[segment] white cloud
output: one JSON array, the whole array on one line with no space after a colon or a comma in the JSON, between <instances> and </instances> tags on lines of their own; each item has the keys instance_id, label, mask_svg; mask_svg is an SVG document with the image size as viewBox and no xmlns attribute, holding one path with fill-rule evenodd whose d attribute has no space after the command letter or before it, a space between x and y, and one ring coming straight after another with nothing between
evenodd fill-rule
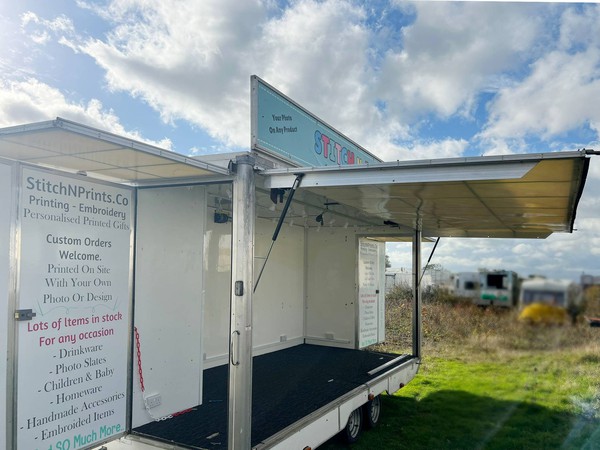
<instances>
[{"instance_id":1,"label":"white cloud","mask_svg":"<svg viewBox=\"0 0 600 450\"><path fill-rule=\"evenodd\" d=\"M17 82L5 81L0 79L0 127L19 125L26 123L51 120L57 117L61 117L141 141L167 149L171 149L171 142L168 138L160 141L152 141L144 138L139 132L125 130L118 118L112 111L104 109L100 101L93 99L84 104L80 104L69 102L60 91L34 79Z\"/></svg>"},{"instance_id":2,"label":"white cloud","mask_svg":"<svg viewBox=\"0 0 600 450\"><path fill-rule=\"evenodd\" d=\"M549 139L576 128L587 125L600 132L600 104L589 99L600 98L600 49L591 48L586 51L572 55L560 52L553 52L536 62L533 67L531 75L517 86L501 90L498 97L490 106L490 115L489 124L481 134L483 138L492 137L496 138L519 137L538 134L543 138Z\"/></svg>"},{"instance_id":3,"label":"white cloud","mask_svg":"<svg viewBox=\"0 0 600 450\"><path fill-rule=\"evenodd\" d=\"M166 124L182 119L204 129L213 137L231 146L247 147L249 143L249 74L258 74L371 151L388 159L418 158L427 143L397 146L418 135L419 119L432 114L445 119L458 114L472 119L481 92L500 89L500 96L490 107L492 118L484 134L486 154L510 153L525 150L518 138L542 123L555 134L589 120L590 126L598 127L593 110L600 106L581 107L581 100L594 94L593 82L585 84L594 63L589 59L567 101L573 107L548 109L548 87L539 87L555 75L555 82L574 81L562 65L577 62L564 57L571 48L593 46L585 56L594 57L593 47L598 41L593 31L599 8L577 9L534 4L459 2L418 2L410 4L396 2L395 8L414 16L414 22L396 30L384 30L380 24L395 6L388 5L382 12L344 0L295 0L282 9L271 1L204 0L181 0L176 8L160 1L114 0L100 6L91 2L78 1L79 6L93 11L113 26L104 38L84 40L76 34L71 21L62 15L49 21L30 12L21 18L24 28L37 27L41 36L47 30L57 36L57 41L76 51L87 52L104 71L108 88L143 100L158 112ZM512 73L544 52L550 37L549 18L554 19L563 11L557 50L534 64L536 73L520 84ZM453 155L461 140L442 140L441 154ZM393 46L385 52L373 40L382 36L387 44L389 33L401 38L389 40ZM380 52L378 63L374 65L374 52Z\"/></svg>"},{"instance_id":4,"label":"white cloud","mask_svg":"<svg viewBox=\"0 0 600 450\"><path fill-rule=\"evenodd\" d=\"M489 122L481 134L481 138L511 138L538 135L545 139L550 139L577 128L588 126L600 134L600 104L592 99L600 98L600 39L598 35L598 23L600 19L600 9L595 6L585 6L580 13L573 9L567 9L563 14L560 29L560 38L557 48L540 57L531 67L531 73L521 82L501 89L497 97L489 106Z\"/></svg>"},{"instance_id":5,"label":"white cloud","mask_svg":"<svg viewBox=\"0 0 600 450\"><path fill-rule=\"evenodd\" d=\"M364 24L365 11L349 2L333 0L321 2L311 0L301 0L293 3L280 18L275 18L264 24L264 34L258 45L259 58L263 64L258 73L271 83L290 95L301 104L310 105L310 110L354 139L362 143L380 118L370 92L372 72L367 61L370 32Z\"/></svg>"},{"instance_id":6,"label":"white cloud","mask_svg":"<svg viewBox=\"0 0 600 450\"><path fill-rule=\"evenodd\" d=\"M597 48L600 44L600 34L596 32L600 18L600 10L597 5L591 4L579 5L579 8L570 8L565 10L561 16L560 27L559 48L565 51L576 49L582 46L585 47L591 46Z\"/></svg>"},{"instance_id":7,"label":"white cloud","mask_svg":"<svg viewBox=\"0 0 600 450\"><path fill-rule=\"evenodd\" d=\"M485 149L482 154L483 156L498 155L505 155L519 153L526 153L532 149L527 147L526 141L523 139L508 138L504 139L498 138L488 138L484 140L485 142Z\"/></svg>"},{"instance_id":8,"label":"white cloud","mask_svg":"<svg viewBox=\"0 0 600 450\"><path fill-rule=\"evenodd\" d=\"M21 26L25 34L34 42L39 45L43 45L50 41L51 37L49 32L71 34L74 32L74 27L72 21L64 15L62 15L52 20L48 20L41 18L32 11L28 11L21 16Z\"/></svg>"},{"instance_id":9,"label":"white cloud","mask_svg":"<svg viewBox=\"0 0 600 450\"><path fill-rule=\"evenodd\" d=\"M445 118L457 113L470 116L478 94L497 81L500 73L518 68L530 55L533 46L544 36L542 8L536 5L466 2L415 2L414 6L417 18L413 24L405 28L403 48L389 52L382 67L380 93L389 103L390 112L403 120L412 120L415 116L432 113Z\"/></svg>"},{"instance_id":10,"label":"white cloud","mask_svg":"<svg viewBox=\"0 0 600 450\"><path fill-rule=\"evenodd\" d=\"M249 143L249 76L257 74L363 145L369 140L374 130L386 129L396 135L404 133L396 124L382 124L379 112L368 91L372 74L367 62L369 33L363 23L365 11L349 2L304 0L294 1L283 11L274 10L270 2L250 1L246 2L217 0L198 2L190 0L179 2L176 9L163 2L112 1L106 10L116 25L105 40L90 40L79 45L80 49L92 57L105 71L108 85L111 90L129 92L132 96L141 98L157 111L166 123L183 119L203 128L212 136L230 145L247 147Z\"/></svg>"},{"instance_id":11,"label":"white cloud","mask_svg":"<svg viewBox=\"0 0 600 450\"><path fill-rule=\"evenodd\" d=\"M368 149L384 159L418 158L438 154L428 149L436 147L442 155L454 155L457 148L467 149L462 141L449 139L433 145L418 142L412 146L398 146L397 141L405 142L418 134L418 118L432 113L445 119L459 113L471 118L480 93L504 82L506 72L516 69L535 54L546 38L545 19L555 11L552 7L529 4L426 2L396 6L406 12L415 12L415 21L401 30L392 30L403 39L381 56L381 65L373 66L373 39L385 32L368 26L368 11L355 3L339 0L296 0L281 10L272 2L228 0L179 1L177 9L159 1L113 0L101 9L93 3L78 2L80 6L93 10L113 25L106 38L85 40L62 36L60 41L74 50L86 52L103 69L109 90L124 92L143 100L158 112L165 123L173 123L181 119L202 128L215 138L229 145L246 148L249 143L249 75L256 73ZM486 153L512 153L519 141L496 140ZM387 11L375 12L378 20L387 15ZM36 15L28 22L43 23ZM573 30L579 22L572 16Z\"/></svg>"},{"instance_id":12,"label":"white cloud","mask_svg":"<svg viewBox=\"0 0 600 450\"><path fill-rule=\"evenodd\" d=\"M75 30L72 22L67 16L62 15L52 20L48 20L41 18L35 13L31 11L28 11L21 16L21 25L24 29L30 24L40 25L44 27L53 31L61 31L71 33Z\"/></svg>"},{"instance_id":13,"label":"white cloud","mask_svg":"<svg viewBox=\"0 0 600 450\"><path fill-rule=\"evenodd\" d=\"M133 96L142 99L159 112L165 123L183 119L207 130L212 136L232 145L249 146L249 86L250 68L255 64L253 46L258 39L266 10L259 1L215 0L211 1L179 1L176 8L165 2L112 1L106 9L116 24L105 41L97 39L81 43L80 49L92 57L106 72L105 78L111 90L128 92Z\"/></svg>"},{"instance_id":14,"label":"white cloud","mask_svg":"<svg viewBox=\"0 0 600 450\"><path fill-rule=\"evenodd\" d=\"M350 2L302 0L293 2L280 15L265 3L228 1L180 2L177 9L160 2L115 1L105 10L115 25L106 40L90 40L79 46L105 70L109 88L142 98L157 111L166 123L183 119L203 128L212 136L234 146L247 147L249 140L248 76L255 72L384 160L460 156L467 147L466 141L449 139L438 142L417 142L410 146L393 144L398 140L407 141L415 132L408 129L405 121L431 111L445 118L457 113L470 114L478 92L494 80L498 72L517 67L542 33L542 19L532 15L538 6L520 6L441 3L415 4L416 22L405 29L402 49L389 50L379 74L370 64L370 42L375 34L366 27L366 11ZM509 151L496 149L496 153Z\"/></svg>"},{"instance_id":15,"label":"white cloud","mask_svg":"<svg viewBox=\"0 0 600 450\"><path fill-rule=\"evenodd\" d=\"M417 140L408 146L401 146L395 145L382 137L380 144L376 144L370 147L379 157L385 161L403 160L412 159L431 159L461 157L469 143L465 140L446 139L439 141L431 140L427 141Z\"/></svg>"},{"instance_id":16,"label":"white cloud","mask_svg":"<svg viewBox=\"0 0 600 450\"><path fill-rule=\"evenodd\" d=\"M527 244L521 243L519 243L512 248L512 253L516 254L517 255L527 255L532 253L532 246Z\"/></svg>"}]
</instances>

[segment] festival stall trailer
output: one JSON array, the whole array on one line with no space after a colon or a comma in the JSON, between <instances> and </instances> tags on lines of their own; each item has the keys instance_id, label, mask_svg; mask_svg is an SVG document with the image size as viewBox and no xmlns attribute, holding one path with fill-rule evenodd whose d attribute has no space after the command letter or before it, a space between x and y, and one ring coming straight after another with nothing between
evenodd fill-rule
<instances>
[{"instance_id":1,"label":"festival stall trailer","mask_svg":"<svg viewBox=\"0 0 600 450\"><path fill-rule=\"evenodd\" d=\"M276 445L298 434L298 424L313 414L311 426L323 422L325 431L309 433L322 440L344 428L351 413L391 386L388 378L366 373L385 364L388 371L411 359L410 371L402 369L404 383L416 372L416 358L370 353L371 360L358 364L355 353L382 338L379 286L384 244L364 238L364 216L350 207L326 205L328 225L315 221L327 199L299 193L279 224L286 191L273 193L258 176L258 187L246 185L241 197L237 171L179 157L61 119L6 130L2 140L3 160L3 234L7 332L3 347L5 398L3 438L9 448L90 448L113 441L110 445L161 446L201 447L206 444L228 446L232 372L243 364L242 333L249 330L251 377L242 383L264 393L252 402L253 446ZM248 265L263 277L260 285L254 283L254 277L235 277L236 245L250 248ZM236 300L251 291L253 306L244 327L232 331ZM303 405L307 393L294 388L300 385L325 392ZM240 240L236 230L251 223L250 242ZM253 176L258 167L243 156L238 162ZM271 236L278 224L284 227L275 246ZM401 385L397 369L391 385ZM275 384L280 395L276 402L271 390ZM341 222L333 227L333 216ZM352 380L353 370L361 376Z\"/></svg>"},{"instance_id":2,"label":"festival stall trailer","mask_svg":"<svg viewBox=\"0 0 600 450\"><path fill-rule=\"evenodd\" d=\"M313 134L313 151L322 158L326 149L330 166L299 166L272 153L263 132L278 134L277 120L288 122L286 134L300 133L306 112L293 104L289 111L263 116L252 152L231 156L226 166L194 159L61 119L0 130L0 251L0 285L3 301L0 370L0 434L8 449L68 450L106 447L110 449L195 448L314 448L340 432L352 443L364 426L376 426L380 416L379 394L396 392L416 375L421 357L421 241L426 237L544 238L555 232L572 232L577 204L584 186L590 151L384 163L345 147L353 144L325 129ZM412 241L413 274L412 347L410 354L395 355L373 351L372 345L385 340L384 243L392 238ZM270 92L273 108L286 106ZM334 160L332 142L341 144Z\"/></svg>"}]
</instances>

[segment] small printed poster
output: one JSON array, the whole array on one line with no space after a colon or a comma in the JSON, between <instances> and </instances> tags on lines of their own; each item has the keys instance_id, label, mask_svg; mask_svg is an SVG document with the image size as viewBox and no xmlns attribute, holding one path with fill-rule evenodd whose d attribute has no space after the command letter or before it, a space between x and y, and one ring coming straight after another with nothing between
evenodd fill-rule
<instances>
[{"instance_id":1,"label":"small printed poster","mask_svg":"<svg viewBox=\"0 0 600 450\"><path fill-rule=\"evenodd\" d=\"M358 297L359 305L359 348L363 348L373 344L378 343L379 331L379 258L379 243L360 238L359 243L359 259L358 257L359 285Z\"/></svg>"}]
</instances>

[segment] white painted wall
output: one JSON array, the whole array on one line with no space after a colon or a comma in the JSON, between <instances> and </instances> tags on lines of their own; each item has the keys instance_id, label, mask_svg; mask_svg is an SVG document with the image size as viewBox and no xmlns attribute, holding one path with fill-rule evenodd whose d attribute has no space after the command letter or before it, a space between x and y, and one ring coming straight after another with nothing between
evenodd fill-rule
<instances>
[{"instance_id":1,"label":"white painted wall","mask_svg":"<svg viewBox=\"0 0 600 450\"><path fill-rule=\"evenodd\" d=\"M253 345L255 355L274 349L296 344L303 338L304 330L304 274L305 260L304 243L305 229L301 227L284 224L275 243L259 284L255 292L253 303ZM257 278L272 241L272 237L276 224L265 220L257 220L255 251L255 279Z\"/></svg>"},{"instance_id":2,"label":"white painted wall","mask_svg":"<svg viewBox=\"0 0 600 450\"><path fill-rule=\"evenodd\" d=\"M345 228L331 228L323 227L319 229L312 229L307 232L307 305L306 332L307 342L351 348L355 348L356 322L356 262L357 240L353 231Z\"/></svg>"},{"instance_id":3,"label":"white painted wall","mask_svg":"<svg viewBox=\"0 0 600 450\"><path fill-rule=\"evenodd\" d=\"M230 307L231 255L231 236L232 228L230 222L222 224L214 223L213 217L215 209L208 209L204 239L204 261L203 266L206 283L204 287L205 293L203 333L205 360L204 368L213 367L227 362L229 339Z\"/></svg>"},{"instance_id":4,"label":"white painted wall","mask_svg":"<svg viewBox=\"0 0 600 450\"><path fill-rule=\"evenodd\" d=\"M255 355L301 343L303 336L304 276L304 228L284 225L274 246L271 255L253 299L253 346ZM230 258L231 224L214 224L211 218L215 210L209 209L205 235L205 282L204 336L205 368L227 363L229 341L230 299ZM255 251L255 279L257 278L268 250L276 224L269 220L257 219L255 230L256 234Z\"/></svg>"},{"instance_id":5,"label":"white painted wall","mask_svg":"<svg viewBox=\"0 0 600 450\"><path fill-rule=\"evenodd\" d=\"M203 266L204 240L206 217L206 198L205 187L191 186L142 190L138 191L135 291L135 325L140 332L142 366L146 395L160 394L162 404L150 411L156 418L200 404L202 399L202 339L204 287ZM140 389L136 358L134 353L133 427L139 426L151 420L144 408Z\"/></svg>"},{"instance_id":6,"label":"white painted wall","mask_svg":"<svg viewBox=\"0 0 600 450\"><path fill-rule=\"evenodd\" d=\"M159 393L162 397L162 406L151 410L158 417L201 403L201 370L227 363L229 340L231 268L231 223L217 224L213 221L214 208L207 205L205 190L200 186L139 190L138 195L135 324L140 329L143 371L147 394ZM253 346L255 355L302 343L306 334L320 339L334 338L320 343L354 348L355 344L356 324L356 259L357 239L353 230L339 229L306 230L302 227L284 225L276 242L253 300ZM268 251L276 224L272 220L256 219L255 280L258 275ZM150 420L144 409L139 389L136 364L134 360L134 428Z\"/></svg>"}]
</instances>

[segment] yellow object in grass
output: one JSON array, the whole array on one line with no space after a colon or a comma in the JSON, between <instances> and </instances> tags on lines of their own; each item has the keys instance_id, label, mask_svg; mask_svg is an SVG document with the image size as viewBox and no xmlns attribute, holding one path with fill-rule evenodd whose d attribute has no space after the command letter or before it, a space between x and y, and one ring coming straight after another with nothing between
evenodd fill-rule
<instances>
[{"instance_id":1,"label":"yellow object in grass","mask_svg":"<svg viewBox=\"0 0 600 450\"><path fill-rule=\"evenodd\" d=\"M533 303L522 310L519 316L519 320L537 324L558 325L562 325L568 321L568 316L567 312L564 308L540 303Z\"/></svg>"}]
</instances>

